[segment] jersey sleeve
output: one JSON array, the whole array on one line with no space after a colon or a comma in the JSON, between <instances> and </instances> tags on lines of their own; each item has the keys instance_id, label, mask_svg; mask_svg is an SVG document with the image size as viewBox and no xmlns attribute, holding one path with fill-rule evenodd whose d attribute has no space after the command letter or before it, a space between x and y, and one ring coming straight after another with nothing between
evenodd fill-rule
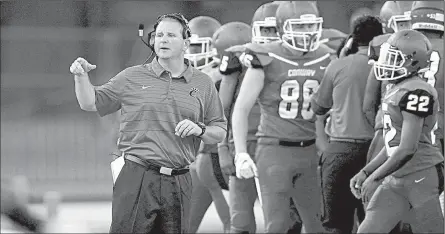
<instances>
[{"instance_id":1,"label":"jersey sleeve","mask_svg":"<svg viewBox=\"0 0 445 234\"><path fill-rule=\"evenodd\" d=\"M422 89L415 89L417 90L408 91L402 96L399 102L399 106L401 110L415 115L424 118L429 116L433 114L434 110L434 96L426 90Z\"/></svg>"},{"instance_id":2,"label":"jersey sleeve","mask_svg":"<svg viewBox=\"0 0 445 234\"><path fill-rule=\"evenodd\" d=\"M246 47L245 51L240 57L240 59L241 63L247 67L258 68L262 68L270 64L271 63L273 58L269 56L267 52L261 45L257 44L247 44Z\"/></svg>"},{"instance_id":3,"label":"jersey sleeve","mask_svg":"<svg viewBox=\"0 0 445 234\"><path fill-rule=\"evenodd\" d=\"M223 75L229 75L235 72L241 72L242 70L242 64L241 64L239 59L234 52L225 52L221 59L221 63L219 67L219 72Z\"/></svg>"}]
</instances>

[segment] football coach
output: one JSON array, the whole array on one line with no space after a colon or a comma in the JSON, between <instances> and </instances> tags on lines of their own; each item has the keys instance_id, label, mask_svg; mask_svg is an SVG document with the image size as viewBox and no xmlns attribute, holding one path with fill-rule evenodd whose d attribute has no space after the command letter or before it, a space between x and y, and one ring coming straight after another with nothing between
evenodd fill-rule
<instances>
[{"instance_id":1,"label":"football coach","mask_svg":"<svg viewBox=\"0 0 445 234\"><path fill-rule=\"evenodd\" d=\"M189 166L193 161L202 140L206 144L216 144L224 139L227 129L227 123L217 91L209 76L192 67L183 57L190 44L189 38L191 34L187 21L181 13L161 15L154 26L154 30L150 35L150 47L154 48L156 56L151 63L130 67L122 71L101 86L94 86L90 83L88 72L97 67L82 58L75 59L69 71L74 74L76 96L82 111L97 111L101 117L120 110L121 114L118 148L122 153L125 163L114 183L113 190L111 233L188 233L187 223L192 187Z\"/></svg>"},{"instance_id":2,"label":"football coach","mask_svg":"<svg viewBox=\"0 0 445 234\"><path fill-rule=\"evenodd\" d=\"M353 44L358 47L350 50L357 52L340 58L330 63L326 70L321 83L316 93L312 97L311 103L314 112L318 115L324 115L331 109L331 118L324 131L329 137L329 142L321 156L319 163L322 195L322 223L326 231L334 233L352 233L354 220L354 214L357 209L360 221L363 217L364 211L361 202L354 197L349 188L349 181L366 163L366 158L369 146L374 134L373 126L369 124L362 110L365 89L368 76L372 66L368 64L367 52L369 43L374 37L383 34L382 25L376 17L365 15L355 20L353 24L352 38Z\"/></svg>"}]
</instances>

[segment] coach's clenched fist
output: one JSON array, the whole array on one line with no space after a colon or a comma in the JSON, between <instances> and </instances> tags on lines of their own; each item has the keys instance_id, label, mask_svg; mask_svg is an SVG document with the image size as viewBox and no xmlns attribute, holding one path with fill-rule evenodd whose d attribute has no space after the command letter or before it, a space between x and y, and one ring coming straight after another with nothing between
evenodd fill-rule
<instances>
[{"instance_id":1,"label":"coach's clenched fist","mask_svg":"<svg viewBox=\"0 0 445 234\"><path fill-rule=\"evenodd\" d=\"M191 120L185 119L178 123L175 129L175 135L179 136L182 138L186 137L191 135L200 136L203 131L203 129L193 122Z\"/></svg>"},{"instance_id":2,"label":"coach's clenched fist","mask_svg":"<svg viewBox=\"0 0 445 234\"><path fill-rule=\"evenodd\" d=\"M70 72L75 75L80 76L80 75L84 75L92 70L96 69L96 65L93 65L83 58L79 57L73 62L70 68Z\"/></svg>"}]
</instances>

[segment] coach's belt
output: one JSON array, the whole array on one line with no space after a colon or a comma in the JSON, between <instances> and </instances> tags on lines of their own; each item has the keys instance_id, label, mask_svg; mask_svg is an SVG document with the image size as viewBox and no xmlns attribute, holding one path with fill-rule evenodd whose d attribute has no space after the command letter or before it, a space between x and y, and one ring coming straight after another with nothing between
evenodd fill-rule
<instances>
[{"instance_id":1,"label":"coach's belt","mask_svg":"<svg viewBox=\"0 0 445 234\"><path fill-rule=\"evenodd\" d=\"M189 172L189 168L176 169L170 168L165 167L152 164L149 163L135 156L130 155L126 155L123 157L128 160L138 164L148 169L156 171L160 173L160 174L167 175L171 176L184 174Z\"/></svg>"},{"instance_id":2,"label":"coach's belt","mask_svg":"<svg viewBox=\"0 0 445 234\"><path fill-rule=\"evenodd\" d=\"M259 138L258 141L259 144L277 144L281 146L294 147L306 147L314 144L316 140L315 139L303 141L288 141L280 140L272 138Z\"/></svg>"},{"instance_id":3,"label":"coach's belt","mask_svg":"<svg viewBox=\"0 0 445 234\"><path fill-rule=\"evenodd\" d=\"M329 141L341 142L356 143L365 143L370 141L371 140L360 139L356 139L340 138L335 138L331 137L330 136Z\"/></svg>"}]
</instances>

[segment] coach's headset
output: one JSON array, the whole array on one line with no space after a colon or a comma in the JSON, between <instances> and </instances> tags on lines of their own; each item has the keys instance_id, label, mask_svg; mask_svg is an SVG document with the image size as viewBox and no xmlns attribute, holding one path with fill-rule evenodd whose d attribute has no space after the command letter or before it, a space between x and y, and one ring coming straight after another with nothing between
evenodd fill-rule
<instances>
[{"instance_id":1,"label":"coach's headset","mask_svg":"<svg viewBox=\"0 0 445 234\"><path fill-rule=\"evenodd\" d=\"M188 24L188 20L180 13L168 13L170 14L159 15L157 19L153 29L149 34L148 32L148 43L144 41L143 37L144 35L144 26L143 24L139 24L139 36L142 42L151 49L151 53L147 59L143 64L147 63L155 52L154 46L155 40L155 34L157 27L162 20L166 18L170 18L175 19L181 24L183 29L182 31L182 35L183 39L187 39L191 37L191 31Z\"/></svg>"}]
</instances>

